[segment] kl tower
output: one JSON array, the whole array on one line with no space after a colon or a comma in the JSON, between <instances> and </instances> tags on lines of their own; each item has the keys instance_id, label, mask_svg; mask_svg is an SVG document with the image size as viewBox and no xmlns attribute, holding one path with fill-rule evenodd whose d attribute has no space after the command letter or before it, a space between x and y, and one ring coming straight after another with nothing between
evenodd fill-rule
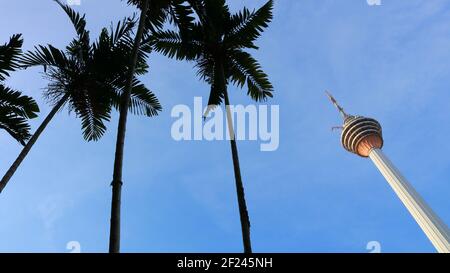
<instances>
[{"instance_id":1,"label":"kl tower","mask_svg":"<svg viewBox=\"0 0 450 273\"><path fill-rule=\"evenodd\" d=\"M450 233L448 228L445 224L432 210L382 151L383 144L382 129L378 121L374 119L361 116L348 115L332 96L327 92L328 97L339 111L344 120L341 136L341 143L346 150L357 155L365 158L369 157L384 177L426 235L439 253L450 253Z\"/></svg>"}]
</instances>

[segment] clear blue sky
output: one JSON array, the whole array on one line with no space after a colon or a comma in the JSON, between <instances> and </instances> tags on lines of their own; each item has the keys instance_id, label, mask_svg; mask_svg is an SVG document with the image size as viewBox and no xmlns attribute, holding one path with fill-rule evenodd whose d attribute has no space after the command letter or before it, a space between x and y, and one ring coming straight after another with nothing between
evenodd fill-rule
<instances>
[{"instance_id":1,"label":"clear blue sky","mask_svg":"<svg viewBox=\"0 0 450 273\"><path fill-rule=\"evenodd\" d=\"M275 86L275 98L268 103L280 105L280 148L274 152L260 152L259 142L239 141L241 165L251 220L253 245L256 252L367 252L366 245L369 241L380 241L383 252L434 252L433 247L371 162L348 153L340 147L339 134L329 129L342 121L323 93L328 88L349 112L377 118L383 124L386 153L446 223L450 223L449 195L450 191L450 141L450 2L443 0L382 1L382 6L369 6L365 0L334 1L330 0L277 0L275 6L275 19L259 41L260 50L255 53ZM169 116L172 107L180 103L192 105L194 96L206 96L209 88L198 80L191 64L177 62L154 53L150 58L150 73L141 79L158 95L165 111L157 118L130 116L126 142L122 212L122 252L241 252L242 246L229 142L175 142L169 134L174 119ZM64 109L52 122L0 197L0 251L66 252L66 242L79 240L83 252L106 252L108 245L112 169L117 121L116 112L104 138L96 143L87 143L81 138L80 121ZM34 45L50 43L63 48L75 34L65 14L50 0L0 0L0 42L4 43L13 33L24 33L25 49L31 49ZM135 11L120 0L81 0L82 5L74 8L87 14L88 27L93 37L104 27ZM32 122L33 131L51 109L42 98L42 88L46 86L38 68L13 74L8 84L35 97L41 106L41 116ZM0 137L0 173L4 172L22 148L2 131ZM242 90L230 88L231 102L246 104L252 103ZM229 0L233 10L244 6L259 7L265 0Z\"/></svg>"}]
</instances>

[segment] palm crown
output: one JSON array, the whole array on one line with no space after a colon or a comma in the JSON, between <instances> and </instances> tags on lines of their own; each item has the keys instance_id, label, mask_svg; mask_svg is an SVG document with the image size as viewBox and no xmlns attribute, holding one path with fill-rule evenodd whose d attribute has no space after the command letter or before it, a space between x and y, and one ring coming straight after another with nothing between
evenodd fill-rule
<instances>
[{"instance_id":1,"label":"palm crown","mask_svg":"<svg viewBox=\"0 0 450 273\"><path fill-rule=\"evenodd\" d=\"M195 60L199 76L211 85L211 90L208 105L217 105L221 103L224 96L226 85L230 82L240 87L247 85L249 95L256 101L262 101L272 96L273 87L257 60L244 50L258 48L254 43L272 19L273 0L269 1L257 11L251 11L246 8L235 14L231 14L224 0L187 0L193 10L185 10L181 13L177 13L176 18L182 22L179 26L179 32L171 30L159 31L153 34L153 45L155 50L167 56L181 60ZM193 15L194 10L197 16Z\"/></svg>"},{"instance_id":2,"label":"palm crown","mask_svg":"<svg viewBox=\"0 0 450 273\"><path fill-rule=\"evenodd\" d=\"M103 29L97 41L91 44L89 33L85 28L86 24L85 17L76 12L68 6L56 1L68 15L76 31L77 35L67 47L65 51L56 48L51 45L36 47L34 52L29 52L22 58L21 62L24 67L37 66L43 66L46 75L50 82L46 89L45 96L52 102L57 102L64 99L68 105L69 111L75 112L76 116L81 118L84 138L88 140L98 140L106 130L105 121L109 121L112 108L120 109L120 99L125 85L127 72L129 68L130 53L133 46L133 40L131 36L135 23L134 18L127 18L109 30ZM144 114L148 116L154 116L162 109L155 95L135 78L132 89L129 111L136 114ZM151 51L150 43L143 43L139 50L136 72L137 75L146 73L148 67L146 63L147 54Z\"/></svg>"},{"instance_id":3,"label":"palm crown","mask_svg":"<svg viewBox=\"0 0 450 273\"><path fill-rule=\"evenodd\" d=\"M23 42L20 33L11 37L8 43L0 46L0 127L6 131L15 139L25 146L25 141L30 138L28 119L36 118L39 111L38 104L30 97L22 95L21 92L12 89L1 83L1 81L5 80L9 73L19 68L18 60L21 54L21 49Z\"/></svg>"}]
</instances>

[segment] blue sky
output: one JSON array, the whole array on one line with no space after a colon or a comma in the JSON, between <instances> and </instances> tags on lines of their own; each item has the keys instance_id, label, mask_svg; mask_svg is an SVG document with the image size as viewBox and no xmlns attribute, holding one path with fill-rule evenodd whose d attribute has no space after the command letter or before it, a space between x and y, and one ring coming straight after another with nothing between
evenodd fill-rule
<instances>
[{"instance_id":1,"label":"blue sky","mask_svg":"<svg viewBox=\"0 0 450 273\"><path fill-rule=\"evenodd\" d=\"M261 152L257 141L239 141L241 167L252 226L254 252L367 252L366 243L379 240L383 252L434 252L434 248L371 162L348 153L340 146L338 133L330 130L342 121L323 93L329 89L349 112L377 118L383 126L385 142L384 151L446 223L450 223L450 210L448 204L450 165L447 155L450 151L448 137L450 131L450 2L443 0L382 1L380 6L369 6L365 0L334 1L330 0L279 0L275 2L274 21L259 41L260 51L254 52L275 86L275 97L267 103L280 105L280 146L276 152ZM193 96L206 96L209 88L197 78L191 64L173 61L154 53L149 60L151 73L141 78L158 96L165 110L157 118L130 116L126 140L122 213L122 252L241 252L242 246L229 143L225 141L174 141L169 133L174 120L170 115L171 108L178 104L193 105ZM82 138L79 120L64 109L52 122L0 197L0 252L66 252L67 241L79 241L83 252L104 252L108 249L110 197L117 113L109 125L106 135L97 143L86 143ZM12 34L23 33L25 40L24 49L31 49L34 45L50 43L62 49L75 34L65 14L50 0L0 0L0 42L4 43ZM81 0L82 5L74 8L87 15L88 26L94 38L103 27L132 13L135 9L118 0ZM50 110L40 94L46 83L38 68L15 73L6 83L35 97L41 106L41 116L31 123L34 130ZM22 148L2 131L0 135L0 173L4 172ZM251 104L245 90L230 88L231 103ZM233 10L243 7L256 8L263 4L264 0L229 0Z\"/></svg>"}]
</instances>

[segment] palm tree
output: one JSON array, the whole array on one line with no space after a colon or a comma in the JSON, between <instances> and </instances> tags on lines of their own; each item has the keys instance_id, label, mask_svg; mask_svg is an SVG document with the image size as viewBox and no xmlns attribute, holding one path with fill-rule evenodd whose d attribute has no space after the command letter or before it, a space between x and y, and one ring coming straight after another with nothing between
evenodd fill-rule
<instances>
[{"instance_id":1,"label":"palm tree","mask_svg":"<svg viewBox=\"0 0 450 273\"><path fill-rule=\"evenodd\" d=\"M190 14L178 14L178 17L183 17L183 24L179 32L168 30L155 33L153 43L155 50L167 56L181 60L195 61L199 77L211 85L207 112L213 107L221 104L224 100L226 108L236 186L243 239L245 253L251 253L250 228L250 223L245 198L239 163L238 152L231 117L229 96L227 90L228 83L232 83L240 87L247 85L249 95L256 101L263 101L272 96L273 88L266 75L262 70L260 64L245 49L259 49L254 43L272 19L273 0L269 1L257 11L250 11L246 8L235 14L231 15L225 0L187 0L197 16L197 20Z\"/></svg>"},{"instance_id":2,"label":"palm tree","mask_svg":"<svg viewBox=\"0 0 450 273\"><path fill-rule=\"evenodd\" d=\"M107 29L103 29L98 40L91 45L89 33L85 28L86 24L85 17L76 12L67 5L55 0L62 8L69 17L77 33L77 37L67 46L65 51L56 48L51 45L36 47L34 52L27 52L21 60L22 67L43 66L46 78L50 81L44 92L45 98L53 104L53 108L28 142L0 182L0 192L1 192L51 120L64 105L68 106L69 112L74 112L81 120L83 135L87 141L96 141L106 132L105 122L109 121L112 108L121 110L120 99L124 91L126 75L128 68L129 53L133 45L131 35L135 22L133 18L128 18L118 23L114 30L111 26L110 34ZM132 81L131 100L126 109L136 114L144 114L148 116L154 116L162 108L153 93L137 80ZM150 50L149 44L144 44L139 49L136 73L143 74L147 72L146 55Z\"/></svg>"},{"instance_id":3,"label":"palm tree","mask_svg":"<svg viewBox=\"0 0 450 273\"><path fill-rule=\"evenodd\" d=\"M8 43L0 46L0 129L4 130L12 136L16 140L23 145L25 145L25 141L30 138L28 119L36 118L39 111L39 108L35 101L30 97L22 95L21 92L12 89L6 86L2 83L11 72L19 68L18 59L22 53L21 48L23 44L23 40L20 34L16 34L11 37Z\"/></svg>"},{"instance_id":4,"label":"palm tree","mask_svg":"<svg viewBox=\"0 0 450 273\"><path fill-rule=\"evenodd\" d=\"M118 131L116 141L115 157L114 162L112 189L110 234L109 249L109 253L116 253L120 252L120 225L121 203L122 173L123 163L123 158L125 138L128 111L126 110L130 104L131 90L132 83L134 79L136 66L138 55L138 50L141 44L145 25L146 17L149 6L149 0L140 1L142 11L140 16L138 28L134 41L131 54L131 59L128 61L129 65L124 91L120 102L121 104L121 109L119 113Z\"/></svg>"},{"instance_id":5,"label":"palm tree","mask_svg":"<svg viewBox=\"0 0 450 273\"><path fill-rule=\"evenodd\" d=\"M139 23L134 40L134 45L131 51L131 57L129 61L129 69L127 73L127 77L123 95L121 101L122 109L126 109L130 102L131 88L131 84L134 80L136 75L135 71L138 49L142 43L148 44L151 38L151 34L162 28L167 19L175 19L168 16L174 13L175 9L180 11L184 9L182 4L185 0L127 0L128 4L137 6L140 10L140 16ZM127 111L121 109L119 119L117 137L116 141L114 165L112 187L111 221L110 230L110 239L109 250L112 254L120 252L120 231L121 199L121 194L123 182L122 176L124 149L127 121Z\"/></svg>"}]
</instances>

